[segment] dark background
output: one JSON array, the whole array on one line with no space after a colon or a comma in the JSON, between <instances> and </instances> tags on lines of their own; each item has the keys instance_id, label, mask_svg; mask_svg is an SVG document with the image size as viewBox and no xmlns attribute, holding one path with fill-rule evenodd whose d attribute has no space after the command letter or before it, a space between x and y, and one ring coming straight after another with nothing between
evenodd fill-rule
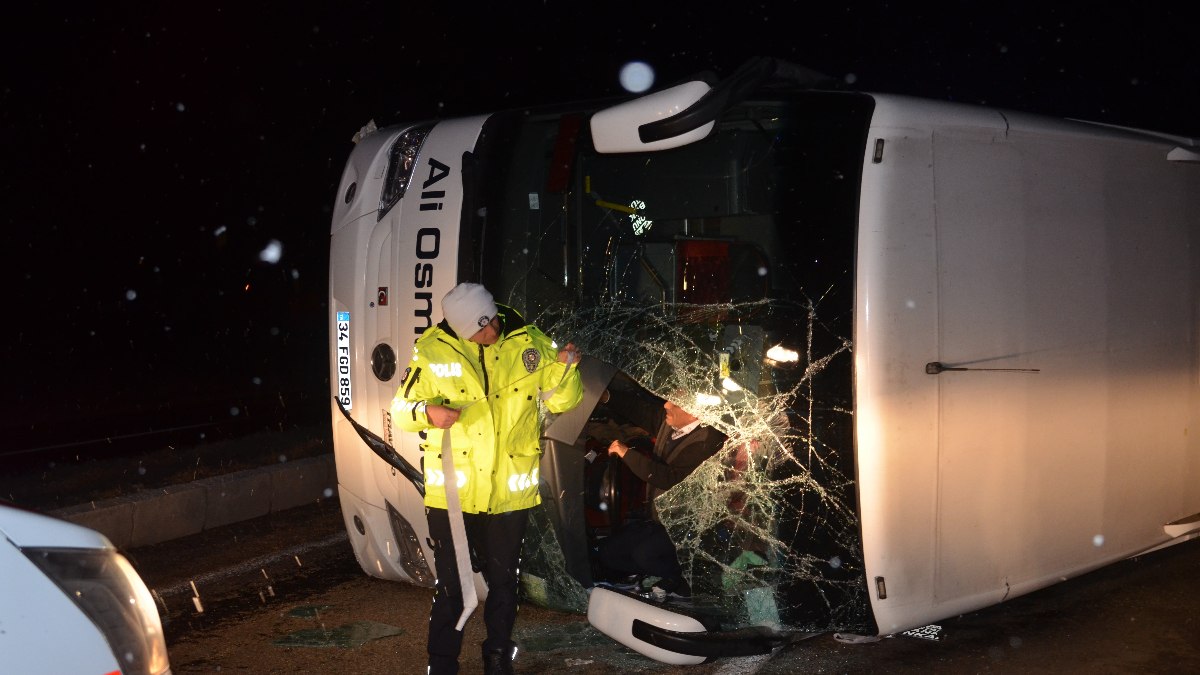
<instances>
[{"instance_id":1,"label":"dark background","mask_svg":"<svg viewBox=\"0 0 1200 675\"><path fill-rule=\"evenodd\" d=\"M1186 11L1150 2L1067 11L1042 3L913 8L911 3L742 2L736 4L546 2L498 3L261 3L28 4L0 9L3 243L4 287L13 290L2 348L4 383L0 409L0 453L59 446L86 454L104 452L92 439L136 437L153 429L186 427L193 441L252 428L328 424L326 304L330 206L354 133L370 119L383 125L567 100L620 95L619 68L633 59L648 61L663 87L705 69L727 75L751 55L777 56L831 75L852 88L975 103L1200 137L1200 69L1194 25ZM282 253L276 261L260 258L275 242Z\"/></svg>"}]
</instances>

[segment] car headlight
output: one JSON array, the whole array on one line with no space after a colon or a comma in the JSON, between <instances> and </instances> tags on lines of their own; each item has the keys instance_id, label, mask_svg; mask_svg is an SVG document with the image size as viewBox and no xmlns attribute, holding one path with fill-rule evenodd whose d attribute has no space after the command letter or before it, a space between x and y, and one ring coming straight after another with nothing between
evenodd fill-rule
<instances>
[{"instance_id":1,"label":"car headlight","mask_svg":"<svg viewBox=\"0 0 1200 675\"><path fill-rule=\"evenodd\" d=\"M380 200L378 219L382 219L404 195L415 169L416 158L425 139L433 125L425 125L410 129L399 135L388 152L388 166Z\"/></svg>"},{"instance_id":2,"label":"car headlight","mask_svg":"<svg viewBox=\"0 0 1200 675\"><path fill-rule=\"evenodd\" d=\"M111 550L40 548L26 548L21 551L52 580L88 616L104 635L125 675L161 675L169 672L169 662L157 608L148 589L125 557Z\"/></svg>"}]
</instances>

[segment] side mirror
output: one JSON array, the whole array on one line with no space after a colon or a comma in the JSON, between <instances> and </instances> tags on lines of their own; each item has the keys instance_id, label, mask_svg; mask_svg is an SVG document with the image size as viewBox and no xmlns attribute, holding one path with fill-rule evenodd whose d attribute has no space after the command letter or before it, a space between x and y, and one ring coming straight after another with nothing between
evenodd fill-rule
<instances>
[{"instance_id":1,"label":"side mirror","mask_svg":"<svg viewBox=\"0 0 1200 675\"><path fill-rule=\"evenodd\" d=\"M592 116L590 123L594 147L600 154L665 150L696 142L706 137L714 127L714 120L686 132L659 140L643 141L639 130L642 126L673 117L686 110L710 92L711 87L702 81L691 81L601 110Z\"/></svg>"},{"instance_id":2,"label":"side mirror","mask_svg":"<svg viewBox=\"0 0 1200 675\"><path fill-rule=\"evenodd\" d=\"M601 153L652 151L674 148L701 140L711 132L717 119L724 111L741 101L765 82L783 82L798 90L831 85L834 81L817 71L769 57L756 57L748 60L730 76L711 87L702 81L691 81L597 112L592 118L591 127L595 149Z\"/></svg>"}]
</instances>

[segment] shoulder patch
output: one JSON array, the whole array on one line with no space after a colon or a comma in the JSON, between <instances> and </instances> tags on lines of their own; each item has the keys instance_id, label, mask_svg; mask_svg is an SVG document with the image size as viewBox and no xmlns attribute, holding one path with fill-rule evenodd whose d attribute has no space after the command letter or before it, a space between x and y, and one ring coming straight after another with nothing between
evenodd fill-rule
<instances>
[{"instance_id":1,"label":"shoulder patch","mask_svg":"<svg viewBox=\"0 0 1200 675\"><path fill-rule=\"evenodd\" d=\"M522 352L522 360L525 367L528 372L531 373L535 372L540 362L541 357L540 352L534 348L528 348Z\"/></svg>"}]
</instances>

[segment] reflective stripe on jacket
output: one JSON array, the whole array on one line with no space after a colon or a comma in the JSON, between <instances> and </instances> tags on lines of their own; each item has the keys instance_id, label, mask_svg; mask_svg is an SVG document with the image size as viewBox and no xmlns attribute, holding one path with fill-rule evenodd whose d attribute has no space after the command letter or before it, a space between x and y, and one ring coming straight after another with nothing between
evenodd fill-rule
<instances>
[{"instance_id":1,"label":"reflective stripe on jacket","mask_svg":"<svg viewBox=\"0 0 1200 675\"><path fill-rule=\"evenodd\" d=\"M577 368L557 362L558 350L547 336L532 325L526 325L514 310L500 306L501 334L496 345L482 346L458 337L445 321L427 329L415 343L413 357L392 403L393 422L404 431L424 432L425 505L446 509L445 481L456 480L463 513L499 513L532 507L540 503L538 467L541 454L539 400L541 393L553 390L544 403L553 414L573 409L582 400L582 386ZM450 429L456 477L445 476L441 454L443 431L431 425L425 413L425 405L442 405L462 410L459 419Z\"/></svg>"}]
</instances>

